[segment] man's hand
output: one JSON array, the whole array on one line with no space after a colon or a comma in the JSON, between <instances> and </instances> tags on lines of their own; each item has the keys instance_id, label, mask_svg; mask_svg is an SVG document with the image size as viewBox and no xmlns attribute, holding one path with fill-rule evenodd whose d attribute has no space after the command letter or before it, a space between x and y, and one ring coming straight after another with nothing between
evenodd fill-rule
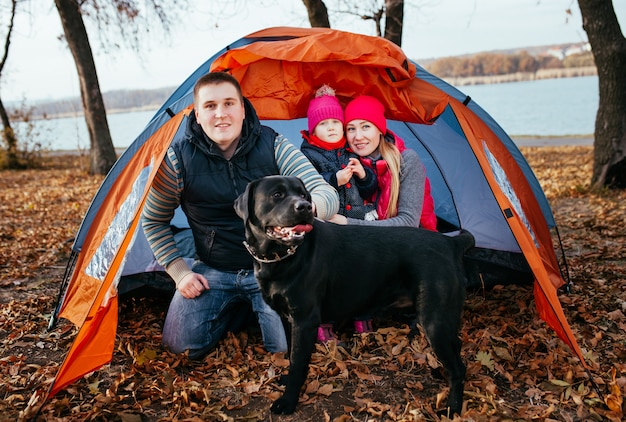
<instances>
[{"instance_id":1,"label":"man's hand","mask_svg":"<svg viewBox=\"0 0 626 422\"><path fill-rule=\"evenodd\" d=\"M177 283L177 288L180 292L182 296L189 299L197 297L204 291L209 289L209 283L203 275L196 273L190 272L182 278L178 284Z\"/></svg>"},{"instance_id":2,"label":"man's hand","mask_svg":"<svg viewBox=\"0 0 626 422\"><path fill-rule=\"evenodd\" d=\"M326 221L332 222L338 224L346 225L347 223L347 218L344 216L340 214L336 214L333 216L328 220Z\"/></svg>"}]
</instances>

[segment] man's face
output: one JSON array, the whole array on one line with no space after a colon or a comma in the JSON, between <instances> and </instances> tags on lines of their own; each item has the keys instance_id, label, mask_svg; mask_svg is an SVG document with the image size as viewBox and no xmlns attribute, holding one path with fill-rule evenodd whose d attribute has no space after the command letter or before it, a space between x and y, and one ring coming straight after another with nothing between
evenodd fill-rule
<instances>
[{"instance_id":1,"label":"man's face","mask_svg":"<svg viewBox=\"0 0 626 422\"><path fill-rule=\"evenodd\" d=\"M244 105L235 87L231 83L225 82L217 84L205 85L198 91L195 102L195 112L196 118L205 133L211 140L215 142L222 151L227 151L240 136L242 131L243 121L245 116Z\"/></svg>"}]
</instances>

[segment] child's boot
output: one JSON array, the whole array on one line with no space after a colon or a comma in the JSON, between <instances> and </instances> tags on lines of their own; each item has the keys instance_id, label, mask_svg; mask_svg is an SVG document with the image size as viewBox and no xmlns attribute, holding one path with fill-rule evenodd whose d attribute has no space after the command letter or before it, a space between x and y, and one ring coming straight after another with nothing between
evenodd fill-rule
<instances>
[{"instance_id":1,"label":"child's boot","mask_svg":"<svg viewBox=\"0 0 626 422\"><path fill-rule=\"evenodd\" d=\"M373 332L372 320L370 319L367 319L363 320L355 320L354 323L355 332L359 334Z\"/></svg>"}]
</instances>

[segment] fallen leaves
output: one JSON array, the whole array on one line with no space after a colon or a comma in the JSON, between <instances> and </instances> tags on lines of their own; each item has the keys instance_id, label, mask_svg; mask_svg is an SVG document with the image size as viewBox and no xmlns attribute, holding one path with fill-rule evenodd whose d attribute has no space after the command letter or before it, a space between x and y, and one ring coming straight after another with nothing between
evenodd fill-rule
<instances>
[{"instance_id":1,"label":"fallen leaves","mask_svg":"<svg viewBox=\"0 0 626 422\"><path fill-rule=\"evenodd\" d=\"M19 171L3 171L0 181L0 190L2 196L0 205L0 287L13 287L24 288L24 281L29 279L39 268L59 265L68 258L73 238L85 212L103 178L102 176L88 176L76 169L69 168L59 169L56 164L42 169ZM66 158L68 164L73 165L75 158Z\"/></svg>"},{"instance_id":2,"label":"fallen leaves","mask_svg":"<svg viewBox=\"0 0 626 422\"><path fill-rule=\"evenodd\" d=\"M41 410L40 420L197 421L332 421L383 420L387 421L446 420L437 413L445 403L449 387L441 375L441 367L422 333L412 334L405 323L393 320L373 333L351 336L344 333L345 348L332 343L316 346L304 391L294 416L270 416L269 405L282 394L281 377L286 374L289 362L285 355L265 353L259 333L253 332L227 336L207 357L197 362L168 352L161 347L161 329L168 300L158 297L122 298L115 351L110 364L81 379L49 400ZM592 370L589 375L570 351L539 318L535 309L531 287L511 285L468 294L462 331L462 355L468 369L462 420L622 421L626 388L626 191L591 192L588 187L592 158L591 147L522 148L552 206L567 262L571 293L559 292L560 302ZM28 419L27 409L34 408L48 388L77 330L63 321L52 333L46 330L74 235L102 177L86 176L78 170L57 165L40 170L0 173L0 408L0 419Z\"/></svg>"}]
</instances>

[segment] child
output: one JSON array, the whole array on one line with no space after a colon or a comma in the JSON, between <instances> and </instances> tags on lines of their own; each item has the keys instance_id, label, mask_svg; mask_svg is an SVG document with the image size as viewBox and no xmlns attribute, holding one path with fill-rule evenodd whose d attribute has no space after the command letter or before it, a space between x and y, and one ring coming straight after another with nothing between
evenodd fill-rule
<instances>
[{"instance_id":1,"label":"child","mask_svg":"<svg viewBox=\"0 0 626 422\"><path fill-rule=\"evenodd\" d=\"M325 180L337 190L340 200L339 214L349 217L369 221L377 219L376 205L364 198L371 198L377 191L377 181L372 169L364 168L355 154L345 150L346 141L343 128L344 120L343 110L335 95L335 91L326 84L316 91L316 97L310 102L307 113L308 121L308 130L302 130L303 141L301 147L303 154L308 158Z\"/></svg>"}]
</instances>

